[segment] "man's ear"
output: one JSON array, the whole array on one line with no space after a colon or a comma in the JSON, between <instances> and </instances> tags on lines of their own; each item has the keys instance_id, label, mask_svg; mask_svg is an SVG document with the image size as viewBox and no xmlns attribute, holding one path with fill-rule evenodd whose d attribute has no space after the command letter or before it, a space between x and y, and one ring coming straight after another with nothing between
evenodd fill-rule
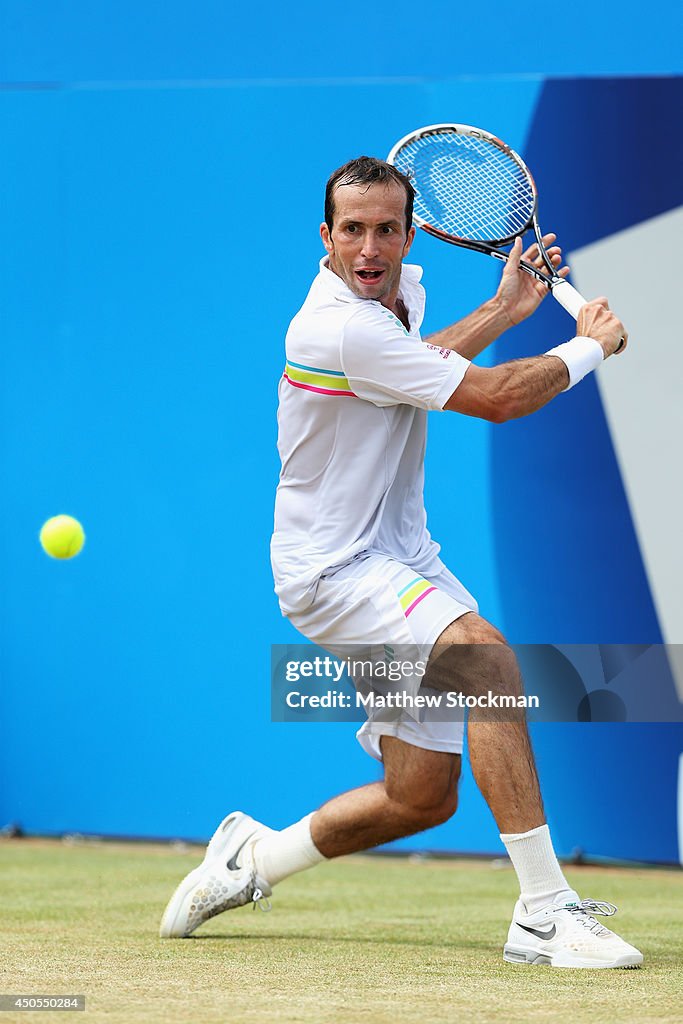
<instances>
[{"instance_id":1,"label":"man's ear","mask_svg":"<svg viewBox=\"0 0 683 1024\"><path fill-rule=\"evenodd\" d=\"M329 254L333 253L334 246L331 237L330 229L325 221L320 226L320 233L323 244Z\"/></svg>"},{"instance_id":2,"label":"man's ear","mask_svg":"<svg viewBox=\"0 0 683 1024\"><path fill-rule=\"evenodd\" d=\"M404 247L403 254L404 258L409 252L415 238L416 230L412 225L408 233L407 240Z\"/></svg>"}]
</instances>

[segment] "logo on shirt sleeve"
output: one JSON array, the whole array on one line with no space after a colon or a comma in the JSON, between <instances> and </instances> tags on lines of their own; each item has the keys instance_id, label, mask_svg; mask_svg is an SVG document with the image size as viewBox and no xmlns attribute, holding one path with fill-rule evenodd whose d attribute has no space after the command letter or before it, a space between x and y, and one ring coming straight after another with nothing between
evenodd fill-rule
<instances>
[{"instance_id":1,"label":"logo on shirt sleeve","mask_svg":"<svg viewBox=\"0 0 683 1024\"><path fill-rule=\"evenodd\" d=\"M451 355L453 350L447 348L443 348L429 343L425 343L428 348L439 352L443 359L448 359Z\"/></svg>"}]
</instances>

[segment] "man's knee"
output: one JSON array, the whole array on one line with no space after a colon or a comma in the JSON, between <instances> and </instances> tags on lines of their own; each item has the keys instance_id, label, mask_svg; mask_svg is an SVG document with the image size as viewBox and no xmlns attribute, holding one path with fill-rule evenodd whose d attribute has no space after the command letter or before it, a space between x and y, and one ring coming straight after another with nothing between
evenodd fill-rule
<instances>
[{"instance_id":1,"label":"man's knee","mask_svg":"<svg viewBox=\"0 0 683 1024\"><path fill-rule=\"evenodd\" d=\"M457 787L460 771L461 757L457 755L417 748L390 737L382 737L382 750L385 767L385 787L388 796L398 808L410 833L433 827L446 821L454 814L457 808Z\"/></svg>"},{"instance_id":2,"label":"man's knee","mask_svg":"<svg viewBox=\"0 0 683 1024\"><path fill-rule=\"evenodd\" d=\"M455 814L458 804L457 786L453 789L441 795L441 799L431 804L422 805L417 809L423 822L422 828L427 828L434 827L447 821Z\"/></svg>"},{"instance_id":3,"label":"man's knee","mask_svg":"<svg viewBox=\"0 0 683 1024\"><path fill-rule=\"evenodd\" d=\"M387 786L387 794L393 802L400 807L400 812L411 832L419 831L439 825L447 821L455 814L457 807L457 787L445 793L431 792L418 792L402 789L398 789Z\"/></svg>"},{"instance_id":4,"label":"man's knee","mask_svg":"<svg viewBox=\"0 0 683 1024\"><path fill-rule=\"evenodd\" d=\"M500 632L480 616L470 613L450 624L439 637L433 648L425 678L425 685L448 691L460 691L466 694L480 694L487 691L498 694L505 693L518 693L521 688L519 668L515 654Z\"/></svg>"}]
</instances>

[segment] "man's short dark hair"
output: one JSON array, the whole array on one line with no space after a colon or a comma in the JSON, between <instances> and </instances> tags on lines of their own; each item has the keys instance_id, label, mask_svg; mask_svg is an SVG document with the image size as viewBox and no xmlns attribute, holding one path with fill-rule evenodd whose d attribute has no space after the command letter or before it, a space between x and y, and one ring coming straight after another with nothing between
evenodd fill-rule
<instances>
[{"instance_id":1,"label":"man's short dark hair","mask_svg":"<svg viewBox=\"0 0 683 1024\"><path fill-rule=\"evenodd\" d=\"M412 225L413 209L415 191L409 178L387 162L373 157L362 156L348 162L333 172L327 183L325 195L325 221L331 233L335 211L334 200L334 193L337 186L354 185L371 185L375 183L385 183L396 182L405 190L406 196L405 212L406 220L406 234L408 234Z\"/></svg>"}]
</instances>

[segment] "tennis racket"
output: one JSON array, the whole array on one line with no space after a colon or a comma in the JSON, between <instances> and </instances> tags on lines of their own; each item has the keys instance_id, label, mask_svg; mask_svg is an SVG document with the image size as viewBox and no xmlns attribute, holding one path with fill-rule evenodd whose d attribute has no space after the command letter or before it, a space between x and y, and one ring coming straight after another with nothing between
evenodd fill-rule
<instances>
[{"instance_id":1,"label":"tennis racket","mask_svg":"<svg viewBox=\"0 0 683 1024\"><path fill-rule=\"evenodd\" d=\"M409 177L415 189L414 223L426 232L444 241L506 261L510 253L504 248L533 228L539 253L545 265L545 271L524 260L519 263L521 268L545 284L559 303L576 319L586 301L570 283L558 275L544 246L537 218L538 195L533 177L520 156L499 139L485 130L462 124L436 124L419 129L402 138L392 149L386 161Z\"/></svg>"}]
</instances>

